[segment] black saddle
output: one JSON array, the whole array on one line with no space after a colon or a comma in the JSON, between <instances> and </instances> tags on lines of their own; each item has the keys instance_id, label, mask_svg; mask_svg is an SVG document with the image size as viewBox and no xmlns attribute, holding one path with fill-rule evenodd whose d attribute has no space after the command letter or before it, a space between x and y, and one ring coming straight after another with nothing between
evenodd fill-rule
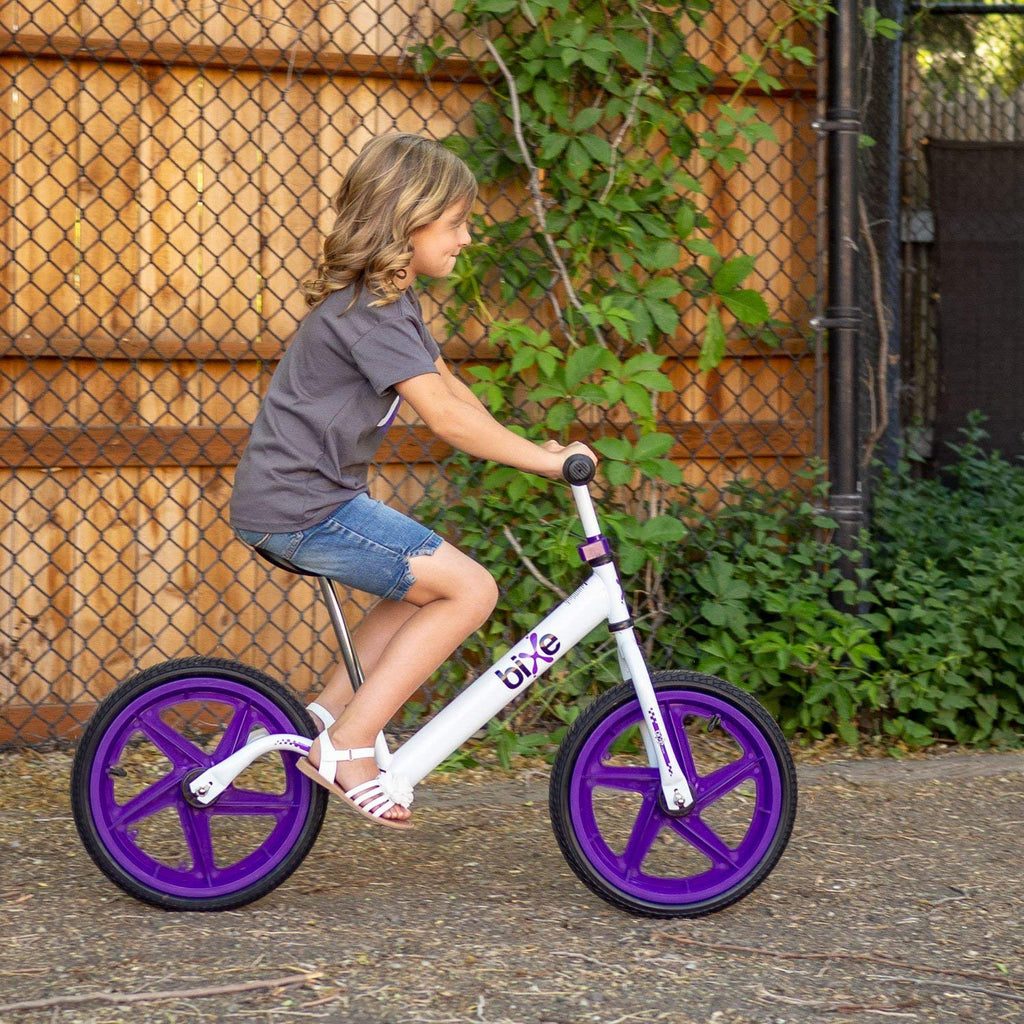
<instances>
[{"instance_id":1,"label":"black saddle","mask_svg":"<svg viewBox=\"0 0 1024 1024\"><path fill-rule=\"evenodd\" d=\"M301 568L290 561L267 550L259 547L253 547L257 554L276 567L294 574L299 575L317 578L320 574Z\"/></svg>"}]
</instances>

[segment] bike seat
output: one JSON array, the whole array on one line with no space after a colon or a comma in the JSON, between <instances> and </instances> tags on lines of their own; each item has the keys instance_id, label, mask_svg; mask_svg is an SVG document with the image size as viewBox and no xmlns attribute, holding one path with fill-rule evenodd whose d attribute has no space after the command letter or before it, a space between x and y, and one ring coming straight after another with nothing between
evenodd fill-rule
<instances>
[{"instance_id":1,"label":"bike seat","mask_svg":"<svg viewBox=\"0 0 1024 1024\"><path fill-rule=\"evenodd\" d=\"M254 547L255 552L276 567L291 573L299 575L317 578L320 574L301 568L290 561L259 547Z\"/></svg>"}]
</instances>

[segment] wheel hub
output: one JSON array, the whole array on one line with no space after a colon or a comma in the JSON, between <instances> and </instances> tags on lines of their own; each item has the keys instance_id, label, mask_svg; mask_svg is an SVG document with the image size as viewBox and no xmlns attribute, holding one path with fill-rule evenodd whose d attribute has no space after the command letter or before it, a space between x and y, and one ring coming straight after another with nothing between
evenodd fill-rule
<instances>
[{"instance_id":1,"label":"wheel hub","mask_svg":"<svg viewBox=\"0 0 1024 1024\"><path fill-rule=\"evenodd\" d=\"M182 797L189 805L200 809L209 807L216 803L218 798L215 798L207 803L200 801L198 795L194 793L191 788L191 783L207 770L200 767L196 767L186 773L181 782L181 789Z\"/></svg>"}]
</instances>

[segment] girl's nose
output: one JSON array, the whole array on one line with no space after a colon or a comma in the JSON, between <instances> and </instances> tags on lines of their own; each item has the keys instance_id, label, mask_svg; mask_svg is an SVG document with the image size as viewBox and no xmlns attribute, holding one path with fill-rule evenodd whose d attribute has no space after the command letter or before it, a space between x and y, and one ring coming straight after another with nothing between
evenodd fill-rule
<instances>
[{"instance_id":1,"label":"girl's nose","mask_svg":"<svg viewBox=\"0 0 1024 1024\"><path fill-rule=\"evenodd\" d=\"M461 226L459 237L458 239L460 247L464 247L471 243L471 235L467 224L463 223Z\"/></svg>"}]
</instances>

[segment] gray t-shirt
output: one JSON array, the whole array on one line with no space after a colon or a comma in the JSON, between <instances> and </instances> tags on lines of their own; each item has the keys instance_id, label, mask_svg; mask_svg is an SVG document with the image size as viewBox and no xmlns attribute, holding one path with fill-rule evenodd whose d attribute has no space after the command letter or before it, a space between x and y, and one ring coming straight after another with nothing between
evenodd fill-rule
<instances>
[{"instance_id":1,"label":"gray t-shirt","mask_svg":"<svg viewBox=\"0 0 1024 1024\"><path fill-rule=\"evenodd\" d=\"M237 470L229 513L232 527L278 534L306 529L321 522L341 504L367 490L367 469L401 401L393 385L416 376L435 372L439 349L424 325L420 305L410 287L396 302L380 307L369 307L374 296L364 290L350 310L351 287L329 294L303 320L274 373Z\"/></svg>"}]
</instances>

